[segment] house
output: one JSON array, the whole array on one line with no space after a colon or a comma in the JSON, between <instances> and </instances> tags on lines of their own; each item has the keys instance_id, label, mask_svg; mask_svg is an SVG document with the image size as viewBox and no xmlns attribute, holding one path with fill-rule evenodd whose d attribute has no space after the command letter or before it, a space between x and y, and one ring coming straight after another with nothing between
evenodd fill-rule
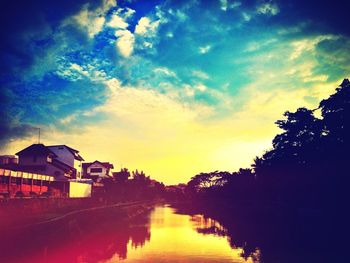
<instances>
[{"instance_id":1,"label":"house","mask_svg":"<svg viewBox=\"0 0 350 263\"><path fill-rule=\"evenodd\" d=\"M113 164L112 164L108 162L102 162L95 160L97 161L95 161L91 163L83 163L82 166L82 177L88 179L92 179L96 182L100 182L102 179L107 178L112 178L112 173L111 175L110 170L114 168Z\"/></svg>"},{"instance_id":2,"label":"house","mask_svg":"<svg viewBox=\"0 0 350 263\"><path fill-rule=\"evenodd\" d=\"M75 169L73 176L73 178L81 179L81 171L82 167L81 166L81 162L85 160L79 155L79 151L65 145L54 145L52 146L47 146L47 148L53 152L56 156L55 160L57 160Z\"/></svg>"},{"instance_id":3,"label":"house","mask_svg":"<svg viewBox=\"0 0 350 263\"><path fill-rule=\"evenodd\" d=\"M55 180L66 180L80 176L80 171L79 164L83 159L78 153L78 151L64 145L50 146L46 146L43 144L34 144L20 151L16 154L19 158L18 162L18 166L23 170L34 173L38 173L53 176L55 177Z\"/></svg>"}]
</instances>

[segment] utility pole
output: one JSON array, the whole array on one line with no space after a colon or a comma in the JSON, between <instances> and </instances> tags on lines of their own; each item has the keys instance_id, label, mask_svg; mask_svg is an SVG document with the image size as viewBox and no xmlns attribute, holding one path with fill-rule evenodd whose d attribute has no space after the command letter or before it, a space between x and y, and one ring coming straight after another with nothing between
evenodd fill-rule
<instances>
[{"instance_id":1,"label":"utility pole","mask_svg":"<svg viewBox=\"0 0 350 263\"><path fill-rule=\"evenodd\" d=\"M40 144L40 134L41 136L40 132L41 132L40 128L36 128L38 129L38 144Z\"/></svg>"}]
</instances>

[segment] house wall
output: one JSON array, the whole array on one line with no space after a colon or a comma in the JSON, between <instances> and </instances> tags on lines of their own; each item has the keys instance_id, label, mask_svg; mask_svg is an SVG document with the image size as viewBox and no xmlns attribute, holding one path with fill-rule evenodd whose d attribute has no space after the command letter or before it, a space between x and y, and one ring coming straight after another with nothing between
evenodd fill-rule
<instances>
[{"instance_id":1,"label":"house wall","mask_svg":"<svg viewBox=\"0 0 350 263\"><path fill-rule=\"evenodd\" d=\"M39 172L46 175L54 176L57 180L64 180L66 179L64 175L65 171L53 165L49 162L47 161L47 157L43 156L37 156L36 159L35 163L34 161L34 156L20 156L19 161L19 165L26 166L43 166L43 170Z\"/></svg>"},{"instance_id":2,"label":"house wall","mask_svg":"<svg viewBox=\"0 0 350 263\"><path fill-rule=\"evenodd\" d=\"M70 198L74 198L91 197L91 191L92 189L91 184L76 182L69 182L69 196Z\"/></svg>"},{"instance_id":3,"label":"house wall","mask_svg":"<svg viewBox=\"0 0 350 263\"><path fill-rule=\"evenodd\" d=\"M92 164L87 168L87 172L90 176L107 177L108 177L107 173L107 169L102 165L98 163L94 163ZM102 172L97 173L95 172L91 172L91 168L102 168Z\"/></svg>"},{"instance_id":4,"label":"house wall","mask_svg":"<svg viewBox=\"0 0 350 263\"><path fill-rule=\"evenodd\" d=\"M65 174L64 170L61 169L49 163L46 164L46 168L44 172L44 173L48 175L56 177L55 178L55 180L67 180L67 178L63 175Z\"/></svg>"},{"instance_id":5,"label":"house wall","mask_svg":"<svg viewBox=\"0 0 350 263\"><path fill-rule=\"evenodd\" d=\"M82 175L82 162L78 160L74 159L74 168L75 168L77 172L76 177L77 179L81 179Z\"/></svg>"},{"instance_id":6,"label":"house wall","mask_svg":"<svg viewBox=\"0 0 350 263\"><path fill-rule=\"evenodd\" d=\"M48 157L46 156L19 156L19 165L46 165L48 161Z\"/></svg>"},{"instance_id":7,"label":"house wall","mask_svg":"<svg viewBox=\"0 0 350 263\"><path fill-rule=\"evenodd\" d=\"M52 151L58 156L56 159L76 169L77 173L76 177L79 179L81 178L81 172L82 168L81 165L81 161L75 159L74 156L67 147L63 146L49 146L48 148Z\"/></svg>"},{"instance_id":8,"label":"house wall","mask_svg":"<svg viewBox=\"0 0 350 263\"><path fill-rule=\"evenodd\" d=\"M3 155L1 156L0 157L0 163L3 164L17 164L18 162L18 158L16 156L12 155Z\"/></svg>"},{"instance_id":9,"label":"house wall","mask_svg":"<svg viewBox=\"0 0 350 263\"><path fill-rule=\"evenodd\" d=\"M57 159L62 162L70 166L75 168L74 165L74 160L75 160L73 155L72 154L66 147L62 146L49 146L48 148L57 155Z\"/></svg>"}]
</instances>

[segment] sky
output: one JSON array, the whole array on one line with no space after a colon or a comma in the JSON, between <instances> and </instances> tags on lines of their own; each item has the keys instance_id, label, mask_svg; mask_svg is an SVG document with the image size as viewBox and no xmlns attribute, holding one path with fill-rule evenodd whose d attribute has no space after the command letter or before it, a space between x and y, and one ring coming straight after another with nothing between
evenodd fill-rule
<instances>
[{"instance_id":1,"label":"sky","mask_svg":"<svg viewBox=\"0 0 350 263\"><path fill-rule=\"evenodd\" d=\"M196 0L178 1L105 0L95 1L78 0L44 1L6 1L2 5L0 20L1 27L0 56L0 154L12 154L37 141L38 128L41 128L41 142L46 145L65 144L80 151L86 161L111 161L117 170L123 167L142 170L153 178L168 184L186 182L197 173L217 170L234 171L242 167L249 167L254 158L270 148L272 139L279 131L274 123L288 110L292 111L300 107L316 108L320 100L327 98L350 72L350 29L348 22L349 3L342 1L266 1Z\"/></svg>"}]
</instances>

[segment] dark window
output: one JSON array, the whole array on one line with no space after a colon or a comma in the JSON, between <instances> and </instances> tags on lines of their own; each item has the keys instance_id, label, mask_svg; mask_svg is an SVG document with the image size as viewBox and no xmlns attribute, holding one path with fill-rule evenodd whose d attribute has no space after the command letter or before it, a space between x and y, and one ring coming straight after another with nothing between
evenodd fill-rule
<instances>
[{"instance_id":1,"label":"dark window","mask_svg":"<svg viewBox=\"0 0 350 263\"><path fill-rule=\"evenodd\" d=\"M54 174L56 176L60 176L61 174L61 172L59 171L55 171Z\"/></svg>"},{"instance_id":2,"label":"dark window","mask_svg":"<svg viewBox=\"0 0 350 263\"><path fill-rule=\"evenodd\" d=\"M10 177L5 176L7 177L3 176L0 176L0 183L3 184L8 184L9 178Z\"/></svg>"},{"instance_id":3,"label":"dark window","mask_svg":"<svg viewBox=\"0 0 350 263\"><path fill-rule=\"evenodd\" d=\"M23 184L30 184L30 180L27 178L23 178Z\"/></svg>"},{"instance_id":4,"label":"dark window","mask_svg":"<svg viewBox=\"0 0 350 263\"><path fill-rule=\"evenodd\" d=\"M102 168L91 168L90 171L92 173L101 173L102 172Z\"/></svg>"},{"instance_id":5,"label":"dark window","mask_svg":"<svg viewBox=\"0 0 350 263\"><path fill-rule=\"evenodd\" d=\"M37 156L33 156L33 162L36 162L37 160Z\"/></svg>"}]
</instances>

